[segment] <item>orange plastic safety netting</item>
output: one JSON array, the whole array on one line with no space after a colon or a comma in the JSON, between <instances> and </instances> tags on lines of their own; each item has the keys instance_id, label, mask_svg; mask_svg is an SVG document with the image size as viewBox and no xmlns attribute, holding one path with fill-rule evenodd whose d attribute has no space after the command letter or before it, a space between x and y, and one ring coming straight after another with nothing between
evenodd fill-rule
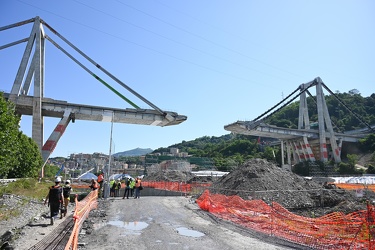
<instances>
[{"instance_id":1,"label":"orange plastic safety netting","mask_svg":"<svg viewBox=\"0 0 375 250\"><path fill-rule=\"evenodd\" d=\"M335 186L343 189L352 190L363 190L367 189L372 191L375 192L375 184L369 184L351 183L334 183Z\"/></svg>"},{"instance_id":2,"label":"orange plastic safety netting","mask_svg":"<svg viewBox=\"0 0 375 250\"><path fill-rule=\"evenodd\" d=\"M315 249L375 249L375 211L374 206L369 205L367 210L358 211L347 215L340 213L333 213L317 218L309 218L293 214L274 201L270 206L261 200L244 200L238 196L227 196L219 194L212 194L207 190L196 200L201 209L205 210L223 219L228 220L254 230L290 241L301 245L308 246Z\"/></svg>"},{"instance_id":3,"label":"orange plastic safety netting","mask_svg":"<svg viewBox=\"0 0 375 250\"><path fill-rule=\"evenodd\" d=\"M174 191L180 192L189 193L195 190L203 187L207 187L211 185L211 183L193 183L177 182L157 181L143 181L142 184L145 187Z\"/></svg>"},{"instance_id":4,"label":"orange plastic safety netting","mask_svg":"<svg viewBox=\"0 0 375 250\"><path fill-rule=\"evenodd\" d=\"M89 212L97 207L97 204L98 190L94 190L89 193L83 200L79 201L78 202L78 197L76 194L75 201L75 209L73 217L74 222L74 226L71 235L67 244L66 245L65 250L74 250L78 249L78 239L79 233L83 223L88 216L89 216Z\"/></svg>"}]
</instances>

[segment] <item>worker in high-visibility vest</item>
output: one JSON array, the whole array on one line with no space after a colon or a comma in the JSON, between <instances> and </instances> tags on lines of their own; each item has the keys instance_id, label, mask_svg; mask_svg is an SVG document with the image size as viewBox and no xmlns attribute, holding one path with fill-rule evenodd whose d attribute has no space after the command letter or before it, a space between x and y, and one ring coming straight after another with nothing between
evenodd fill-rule
<instances>
[{"instance_id":1,"label":"worker in high-visibility vest","mask_svg":"<svg viewBox=\"0 0 375 250\"><path fill-rule=\"evenodd\" d=\"M125 189L123 197L124 200L126 196L127 198L128 200L129 198L130 188L131 190L130 185L131 182L130 178L126 178L125 181Z\"/></svg>"},{"instance_id":2,"label":"worker in high-visibility vest","mask_svg":"<svg viewBox=\"0 0 375 250\"><path fill-rule=\"evenodd\" d=\"M103 189L104 175L102 171L98 176L98 177L97 181L100 187L99 188L98 197L101 198L102 196L103 191L102 187Z\"/></svg>"},{"instance_id":3,"label":"worker in high-visibility vest","mask_svg":"<svg viewBox=\"0 0 375 250\"><path fill-rule=\"evenodd\" d=\"M119 192L121 188L121 184L120 180L116 180L114 184L115 194L114 196L117 197L119 196Z\"/></svg>"},{"instance_id":4,"label":"worker in high-visibility vest","mask_svg":"<svg viewBox=\"0 0 375 250\"><path fill-rule=\"evenodd\" d=\"M110 197L114 197L115 193L115 180L114 179L110 180L110 184L109 182L110 188Z\"/></svg>"},{"instance_id":5,"label":"worker in high-visibility vest","mask_svg":"<svg viewBox=\"0 0 375 250\"><path fill-rule=\"evenodd\" d=\"M135 199L140 198L140 191L143 189L141 184L141 180L140 178L136 178L135 181L135 193L134 197Z\"/></svg>"},{"instance_id":6,"label":"worker in high-visibility vest","mask_svg":"<svg viewBox=\"0 0 375 250\"><path fill-rule=\"evenodd\" d=\"M130 187L131 197L133 197L134 190L135 184L135 180L133 177L130 182Z\"/></svg>"}]
</instances>

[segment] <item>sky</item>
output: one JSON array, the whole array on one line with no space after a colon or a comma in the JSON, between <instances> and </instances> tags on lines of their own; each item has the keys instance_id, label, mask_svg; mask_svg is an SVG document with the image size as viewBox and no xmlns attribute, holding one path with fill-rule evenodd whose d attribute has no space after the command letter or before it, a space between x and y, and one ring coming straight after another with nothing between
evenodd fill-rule
<instances>
[{"instance_id":1,"label":"sky","mask_svg":"<svg viewBox=\"0 0 375 250\"><path fill-rule=\"evenodd\" d=\"M364 98L374 93L375 79L375 0L316 0L312 1L296 0L238 0L234 1L214 0L136 0L67 0L61 1L39 0L0 0L0 27L26 20L38 16L92 59L135 91L162 110L171 111L188 117L186 121L178 125L165 127L114 123L112 131L112 147L110 147L111 122L76 121L69 124L50 157L67 156L74 153L91 153L98 152L109 154L109 149L113 153L139 148L157 149L204 136L221 136L231 133L223 127L239 120L248 122L268 110L301 85L319 76L332 91L347 92L356 88ZM81 104L118 108L133 108L85 71L47 40L45 54L45 97ZM0 51L0 91L10 92L26 45L22 43ZM141 108L153 109L98 70L45 27L45 33L114 88ZM0 46L28 37L33 24L29 24L0 32ZM44 117L44 142L48 139L60 119ZM31 137L31 116L23 116L20 126L24 133Z\"/></svg>"}]
</instances>

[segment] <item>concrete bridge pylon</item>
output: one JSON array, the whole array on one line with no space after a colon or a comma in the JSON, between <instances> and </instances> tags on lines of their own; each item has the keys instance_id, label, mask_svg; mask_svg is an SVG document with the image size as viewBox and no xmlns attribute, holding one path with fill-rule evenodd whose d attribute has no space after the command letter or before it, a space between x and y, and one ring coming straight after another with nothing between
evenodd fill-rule
<instances>
[{"instance_id":1,"label":"concrete bridge pylon","mask_svg":"<svg viewBox=\"0 0 375 250\"><path fill-rule=\"evenodd\" d=\"M281 145L282 161L282 165L287 159L287 165L291 166L292 162L297 163L304 161L309 161L313 162L317 160L324 162L328 162L332 158L336 164L341 162L341 149L343 141L350 142L356 142L370 133L374 133L374 126L371 126L365 122L357 115L337 96L324 84L320 77L318 77L307 83L301 85L289 95L270 109L251 121L238 121L225 126L224 129L234 133L278 139ZM333 96L367 128L362 130L358 130L359 133L345 133L334 131L334 126L329 114L323 91L323 89L327 90ZM298 125L297 129L293 129L275 126L267 124L266 120L273 114L297 99L299 96L299 110ZM307 102L307 94L315 101L317 112L317 129L313 127L309 116ZM313 97L309 91L310 87L315 87L317 96ZM286 147L286 153L283 151Z\"/></svg>"}]
</instances>

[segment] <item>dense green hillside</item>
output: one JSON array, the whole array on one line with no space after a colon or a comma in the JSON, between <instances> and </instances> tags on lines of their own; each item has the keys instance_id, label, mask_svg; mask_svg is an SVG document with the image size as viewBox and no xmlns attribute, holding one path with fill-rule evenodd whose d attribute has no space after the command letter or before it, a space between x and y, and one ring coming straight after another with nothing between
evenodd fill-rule
<instances>
[{"instance_id":1,"label":"dense green hillside","mask_svg":"<svg viewBox=\"0 0 375 250\"><path fill-rule=\"evenodd\" d=\"M191 141L183 141L180 143L172 145L167 148L159 148L152 153L158 153L169 152L169 148L178 148L181 152L186 152L196 157L206 157L211 158L216 166L223 170L228 170L241 164L248 159L258 157L263 158L280 163L280 153L278 147L267 147L267 142L272 139L266 138L260 138L260 143L258 143L259 138L249 136L228 134L218 137L205 136ZM375 93L368 97L363 97L354 90L349 93L336 93L336 96L340 98L344 103L348 107L367 123L373 125L375 124ZM341 104L338 101L335 97L330 95L326 97L327 106L336 131L346 131L366 127L356 117ZM265 121L269 124L282 127L297 128L299 107L299 101L289 105L273 115ZM312 97L308 97L308 102L310 119L311 123L317 121L317 113L316 106Z\"/></svg>"},{"instance_id":2,"label":"dense green hillside","mask_svg":"<svg viewBox=\"0 0 375 250\"><path fill-rule=\"evenodd\" d=\"M258 143L258 138L250 136L228 134L218 137L211 136L213 137L206 136L190 141L184 141L180 143L172 145L167 148L159 148L152 153L161 153L166 152L168 153L170 148L177 148L182 152L188 152L189 155L196 157L207 157L212 159L215 165L221 170L230 170L240 165L245 161L252 158L265 158L271 161L275 161L274 152L277 157L278 152L278 148L265 147L264 144L270 139L264 138L261 143Z\"/></svg>"},{"instance_id":3,"label":"dense green hillside","mask_svg":"<svg viewBox=\"0 0 375 250\"><path fill-rule=\"evenodd\" d=\"M335 95L344 102L344 104L356 114L364 121L369 124L374 125L375 123L375 94L373 94L369 97L363 97L354 90L349 93L336 93ZM326 98L327 107L336 131L348 131L366 127L366 126L359 121L352 113L333 96L329 94ZM267 123L281 127L297 128L298 122L299 102L295 102L276 113L266 121ZM318 122L317 113L317 109L312 97L308 97L307 99L309 110L310 122Z\"/></svg>"}]
</instances>

